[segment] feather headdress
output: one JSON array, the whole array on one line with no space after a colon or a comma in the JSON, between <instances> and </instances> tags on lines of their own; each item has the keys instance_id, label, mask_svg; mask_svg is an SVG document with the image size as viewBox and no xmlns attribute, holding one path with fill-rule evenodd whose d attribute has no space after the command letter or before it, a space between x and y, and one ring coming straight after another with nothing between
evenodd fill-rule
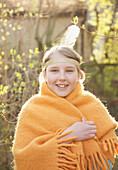
<instances>
[{"instance_id":1,"label":"feather headdress","mask_svg":"<svg viewBox=\"0 0 118 170\"><path fill-rule=\"evenodd\" d=\"M64 35L60 44L60 46L69 46L67 47L73 48L73 46L74 46L78 36L79 36L80 30L80 28L79 27L75 25L70 25L72 26L69 26L67 30L64 34Z\"/></svg>"}]
</instances>

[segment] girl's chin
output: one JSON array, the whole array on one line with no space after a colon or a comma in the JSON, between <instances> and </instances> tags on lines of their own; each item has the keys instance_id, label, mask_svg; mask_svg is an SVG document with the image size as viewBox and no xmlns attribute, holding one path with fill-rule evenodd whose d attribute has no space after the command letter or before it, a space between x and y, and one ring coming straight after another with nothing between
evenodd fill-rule
<instances>
[{"instance_id":1,"label":"girl's chin","mask_svg":"<svg viewBox=\"0 0 118 170\"><path fill-rule=\"evenodd\" d=\"M61 97L65 97L69 95L71 92L63 92L55 91L56 94Z\"/></svg>"}]
</instances>

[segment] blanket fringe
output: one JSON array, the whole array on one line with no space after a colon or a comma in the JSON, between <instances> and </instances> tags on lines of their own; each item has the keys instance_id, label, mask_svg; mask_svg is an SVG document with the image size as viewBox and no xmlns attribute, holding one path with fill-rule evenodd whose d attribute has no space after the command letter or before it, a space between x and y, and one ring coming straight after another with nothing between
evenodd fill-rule
<instances>
[{"instance_id":1,"label":"blanket fringe","mask_svg":"<svg viewBox=\"0 0 118 170\"><path fill-rule=\"evenodd\" d=\"M73 137L71 138L62 139L60 140L59 138L64 136L69 133L71 133L71 131L66 133L65 133L62 135L58 135L57 139L58 149L58 166L59 170L69 170L67 169L76 170L87 170L87 167L89 170L93 170L93 166L95 170L100 170L100 168L104 170L110 169L110 166L108 160L105 155L101 152L96 152L84 157L85 156L81 154L77 156L76 154L71 152L70 147L73 147L77 145L75 144L70 144L62 143L73 139ZM103 147L103 148L105 151L109 151L112 154L116 152L116 146L118 146L118 140L116 139L107 139L102 141Z\"/></svg>"},{"instance_id":2,"label":"blanket fringe","mask_svg":"<svg viewBox=\"0 0 118 170\"><path fill-rule=\"evenodd\" d=\"M115 153L116 155L116 148L118 145L118 140L116 139L107 139L102 141L104 151L108 151L112 154Z\"/></svg>"},{"instance_id":3,"label":"blanket fringe","mask_svg":"<svg viewBox=\"0 0 118 170\"><path fill-rule=\"evenodd\" d=\"M57 137L58 153L58 169L61 170L67 170L71 169L73 170L77 170L78 159L76 154L71 152L70 147L73 147L77 145L75 144L66 144L67 141L75 139L75 137L62 139L58 139L60 138L72 132L72 131L65 133L61 135L60 133Z\"/></svg>"},{"instance_id":4,"label":"blanket fringe","mask_svg":"<svg viewBox=\"0 0 118 170\"><path fill-rule=\"evenodd\" d=\"M107 168L111 169L110 168L107 158L101 153L94 153L90 155L85 158L87 161L87 165L89 169L89 170L93 170L93 165L94 167L95 170L100 170L100 168L106 170L107 170Z\"/></svg>"},{"instance_id":5,"label":"blanket fringe","mask_svg":"<svg viewBox=\"0 0 118 170\"><path fill-rule=\"evenodd\" d=\"M80 160L79 167L80 165L80 170L85 170L85 164L84 159L85 161L84 156L85 155L80 155Z\"/></svg>"}]
</instances>

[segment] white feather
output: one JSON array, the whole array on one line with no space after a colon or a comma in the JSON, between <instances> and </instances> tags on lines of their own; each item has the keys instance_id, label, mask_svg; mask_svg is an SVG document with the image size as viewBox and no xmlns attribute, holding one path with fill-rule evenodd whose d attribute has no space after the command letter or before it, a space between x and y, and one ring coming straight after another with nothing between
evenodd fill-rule
<instances>
[{"instance_id":1,"label":"white feather","mask_svg":"<svg viewBox=\"0 0 118 170\"><path fill-rule=\"evenodd\" d=\"M73 48L73 46L74 46L78 36L79 36L80 30L80 28L79 27L75 25L70 25L72 26L69 26L67 30L64 34L64 35L60 44L60 46L69 46L67 47Z\"/></svg>"}]
</instances>

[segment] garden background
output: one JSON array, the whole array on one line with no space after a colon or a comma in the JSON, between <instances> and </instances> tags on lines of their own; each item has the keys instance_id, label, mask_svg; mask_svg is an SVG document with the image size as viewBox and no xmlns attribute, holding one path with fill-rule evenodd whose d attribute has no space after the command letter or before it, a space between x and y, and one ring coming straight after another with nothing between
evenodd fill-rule
<instances>
[{"instance_id":1,"label":"garden background","mask_svg":"<svg viewBox=\"0 0 118 170\"><path fill-rule=\"evenodd\" d=\"M49 0L0 0L0 170L13 170L12 165L13 157L11 152L12 150L12 143L18 114L23 104L33 95L39 92L39 84L38 79L42 66L42 58L45 51L52 46L59 43L67 27L76 22L80 29L80 34L74 48L79 52L82 57L83 63L80 68L85 71L86 75L85 88L99 97L118 122L118 1L116 0ZM118 162L116 157L114 170L118 168Z\"/></svg>"}]
</instances>

